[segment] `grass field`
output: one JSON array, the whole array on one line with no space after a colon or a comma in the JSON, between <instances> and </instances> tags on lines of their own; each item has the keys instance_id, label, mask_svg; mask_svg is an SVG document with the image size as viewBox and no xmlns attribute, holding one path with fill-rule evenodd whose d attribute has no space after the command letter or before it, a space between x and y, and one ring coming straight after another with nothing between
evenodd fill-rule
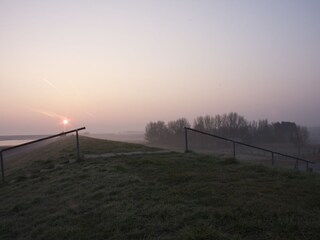
<instances>
[{"instance_id":1,"label":"grass field","mask_svg":"<svg viewBox=\"0 0 320 240\"><path fill-rule=\"evenodd\" d=\"M23 161L16 161L8 172L8 179L15 179L14 183L4 185L0 187L0 239L217 239L319 239L320 229L320 178L319 174L289 171L250 164L240 163L233 159L221 159L206 155L191 153L173 153L157 155L121 156L106 159L100 158L71 163L66 163L69 158L74 158L74 139L66 138L50 144L25 155ZM138 145L85 138L81 138L81 154L94 153L142 151L152 151L157 149ZM27 177L28 172L32 174Z\"/></svg>"}]
</instances>

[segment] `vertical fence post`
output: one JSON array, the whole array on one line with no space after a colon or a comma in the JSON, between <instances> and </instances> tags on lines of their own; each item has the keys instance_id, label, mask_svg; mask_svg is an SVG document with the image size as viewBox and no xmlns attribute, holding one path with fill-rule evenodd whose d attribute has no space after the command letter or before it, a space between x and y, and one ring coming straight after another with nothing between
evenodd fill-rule
<instances>
[{"instance_id":1,"label":"vertical fence post","mask_svg":"<svg viewBox=\"0 0 320 240\"><path fill-rule=\"evenodd\" d=\"M235 142L233 140L233 157L236 158L236 151L235 146Z\"/></svg>"},{"instance_id":2,"label":"vertical fence post","mask_svg":"<svg viewBox=\"0 0 320 240\"><path fill-rule=\"evenodd\" d=\"M272 166L274 166L274 152L270 152L272 153Z\"/></svg>"},{"instance_id":3,"label":"vertical fence post","mask_svg":"<svg viewBox=\"0 0 320 240\"><path fill-rule=\"evenodd\" d=\"M297 158L294 166L294 169L299 170L299 160Z\"/></svg>"},{"instance_id":4,"label":"vertical fence post","mask_svg":"<svg viewBox=\"0 0 320 240\"><path fill-rule=\"evenodd\" d=\"M80 157L79 142L79 138L78 131L76 131L76 141L77 155L77 160L80 161Z\"/></svg>"},{"instance_id":5,"label":"vertical fence post","mask_svg":"<svg viewBox=\"0 0 320 240\"><path fill-rule=\"evenodd\" d=\"M5 183L4 169L3 158L3 154L1 150L0 154L1 166L2 178L2 182Z\"/></svg>"},{"instance_id":6,"label":"vertical fence post","mask_svg":"<svg viewBox=\"0 0 320 240\"><path fill-rule=\"evenodd\" d=\"M188 138L187 129L185 126L185 152L186 152L190 151L188 149Z\"/></svg>"}]
</instances>

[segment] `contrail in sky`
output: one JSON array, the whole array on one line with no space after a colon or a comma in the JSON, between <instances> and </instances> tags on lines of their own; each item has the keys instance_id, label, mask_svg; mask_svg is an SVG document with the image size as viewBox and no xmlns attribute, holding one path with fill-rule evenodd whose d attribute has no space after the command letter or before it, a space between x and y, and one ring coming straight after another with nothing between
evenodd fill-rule
<instances>
[{"instance_id":1,"label":"contrail in sky","mask_svg":"<svg viewBox=\"0 0 320 240\"><path fill-rule=\"evenodd\" d=\"M79 107L83 108L83 104L80 103L79 99L83 98L82 97L81 93L76 84L75 85L73 81L71 83L73 91L70 93L76 94L76 96L72 98L68 101L71 101ZM46 111L35 109L30 109L34 112L40 113L49 117L63 119L65 119L65 117L60 115L53 112ZM64 94L53 82L49 80L45 77L39 78L48 85L55 90L61 95L63 96ZM96 116L92 113L83 109L83 113L88 116L92 118L96 118Z\"/></svg>"},{"instance_id":2,"label":"contrail in sky","mask_svg":"<svg viewBox=\"0 0 320 240\"><path fill-rule=\"evenodd\" d=\"M59 118L61 120L65 119L65 117L59 114L53 112L40 110L36 109L30 109L31 111L39 113L52 118Z\"/></svg>"},{"instance_id":3,"label":"contrail in sky","mask_svg":"<svg viewBox=\"0 0 320 240\"><path fill-rule=\"evenodd\" d=\"M45 82L50 86L56 90L61 94L62 93L59 88L56 87L52 82L45 78L43 78L44 83Z\"/></svg>"}]
</instances>

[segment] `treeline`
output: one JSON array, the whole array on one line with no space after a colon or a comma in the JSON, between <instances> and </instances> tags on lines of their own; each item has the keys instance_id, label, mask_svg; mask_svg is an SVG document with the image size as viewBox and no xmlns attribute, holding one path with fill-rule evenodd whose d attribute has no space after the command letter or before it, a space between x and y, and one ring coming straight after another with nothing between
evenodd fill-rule
<instances>
[{"instance_id":1,"label":"treeline","mask_svg":"<svg viewBox=\"0 0 320 240\"><path fill-rule=\"evenodd\" d=\"M169 144L174 143L177 141L183 142L184 127L191 127L198 130L211 133L240 141L251 143L293 143L299 148L308 141L308 133L307 128L300 126L293 122L279 122L269 123L267 119L255 121L249 121L237 113L233 112L227 114L212 116L207 115L205 116L200 116L195 119L192 126L186 118L182 118L166 123L162 121L151 122L146 125L145 134L145 138L148 142L152 143Z\"/></svg>"}]
</instances>

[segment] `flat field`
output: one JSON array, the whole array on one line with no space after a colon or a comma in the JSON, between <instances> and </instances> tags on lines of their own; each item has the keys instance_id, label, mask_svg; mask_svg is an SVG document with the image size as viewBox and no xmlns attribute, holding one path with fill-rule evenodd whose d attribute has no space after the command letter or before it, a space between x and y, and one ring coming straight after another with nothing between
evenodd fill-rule
<instances>
[{"instance_id":1,"label":"flat field","mask_svg":"<svg viewBox=\"0 0 320 240\"><path fill-rule=\"evenodd\" d=\"M12 164L7 172L7 181L11 182L0 187L0 239L157 239L319 239L320 219L320 177L317 173L298 172L239 162L233 159L224 159L201 154L191 153L144 154L133 156L119 156L78 161L69 161L75 158L74 149L74 138L68 137L52 143L22 156ZM92 153L147 151L158 150L139 145L100 140L82 137L80 142L81 154Z\"/></svg>"}]
</instances>

